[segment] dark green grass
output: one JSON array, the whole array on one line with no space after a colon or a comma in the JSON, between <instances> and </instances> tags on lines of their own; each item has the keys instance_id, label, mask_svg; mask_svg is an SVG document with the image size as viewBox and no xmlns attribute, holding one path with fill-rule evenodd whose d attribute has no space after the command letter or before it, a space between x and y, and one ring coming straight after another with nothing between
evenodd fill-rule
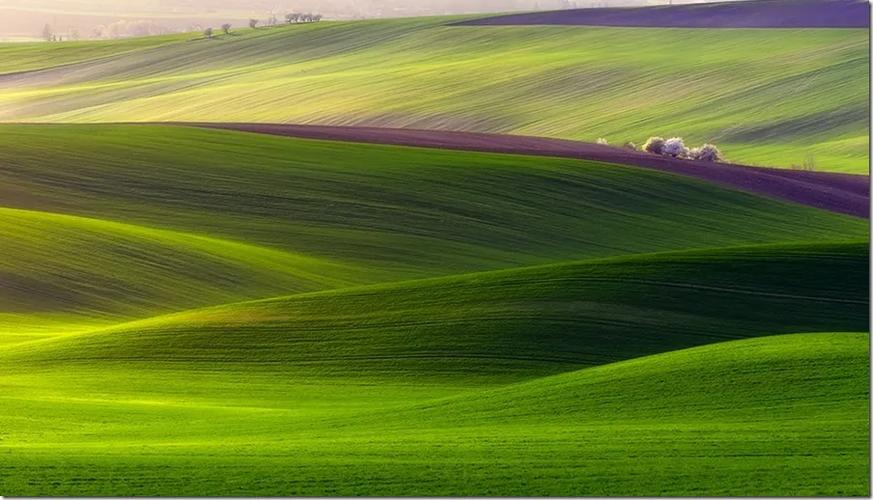
<instances>
[{"instance_id":1,"label":"dark green grass","mask_svg":"<svg viewBox=\"0 0 873 500\"><path fill-rule=\"evenodd\" d=\"M426 380L461 379L464 384L512 381L736 338L803 331L864 331L867 319L867 249L865 243L847 244L758 247L619 258L346 289L197 310L7 349L4 362L49 369L71 363L135 366L145 370L164 364L195 369L274 370L305 378L354 378Z\"/></svg>"},{"instance_id":2,"label":"dark green grass","mask_svg":"<svg viewBox=\"0 0 873 500\"><path fill-rule=\"evenodd\" d=\"M8 126L0 127L0 472L1 495L869 495L868 334L816 333L727 341L787 333L868 331L868 258L866 221L750 195L671 175L594 162L335 143L161 126Z\"/></svg>"},{"instance_id":3,"label":"dark green grass","mask_svg":"<svg viewBox=\"0 0 873 500\"><path fill-rule=\"evenodd\" d=\"M326 257L404 269L411 274L441 274L579 258L743 244L864 237L867 225L864 221L732 191L687 178L633 168L585 161L303 140L233 132L160 126L1 126L2 192L7 205L191 232Z\"/></svg>"},{"instance_id":4,"label":"dark green grass","mask_svg":"<svg viewBox=\"0 0 873 500\"><path fill-rule=\"evenodd\" d=\"M50 314L63 314L72 323L91 323L98 317L134 319L194 307L342 286L636 253L776 242L866 238L867 226L862 220L719 188L699 181L639 169L581 161L300 140L232 132L156 126L5 126L0 127L0 195L5 206L30 210L1 212L0 220L6 238L1 271L8 286L0 289L0 310L17 315L2 322L43 334Z\"/></svg>"},{"instance_id":5,"label":"dark green grass","mask_svg":"<svg viewBox=\"0 0 873 500\"><path fill-rule=\"evenodd\" d=\"M729 342L563 374L500 388L476 390L427 402L395 401L393 408L381 401L343 413L343 408L309 414L293 389L279 392L269 406L227 407L198 404L178 396L168 399L158 384L151 393L130 389L130 398L89 399L86 394L56 396L58 378L0 379L10 390L3 392L3 440L0 444L0 490L15 495L545 495L868 495L868 334L808 334ZM322 396L341 400L368 391L367 385L349 383L322 388ZM174 373L163 385L179 383Z\"/></svg>"}]
</instances>

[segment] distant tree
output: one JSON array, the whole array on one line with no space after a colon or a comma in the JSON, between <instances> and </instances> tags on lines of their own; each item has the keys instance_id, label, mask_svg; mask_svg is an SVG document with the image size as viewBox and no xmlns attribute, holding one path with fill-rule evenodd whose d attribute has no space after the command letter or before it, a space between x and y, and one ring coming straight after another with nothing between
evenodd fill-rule
<instances>
[{"instance_id":1,"label":"distant tree","mask_svg":"<svg viewBox=\"0 0 873 500\"><path fill-rule=\"evenodd\" d=\"M257 26L259 22L259 20L255 19L250 19L249 22L249 27L253 29L255 29Z\"/></svg>"},{"instance_id":2,"label":"distant tree","mask_svg":"<svg viewBox=\"0 0 873 500\"><path fill-rule=\"evenodd\" d=\"M209 27L205 29L203 33L205 38L210 39L213 37L213 29L210 27Z\"/></svg>"},{"instance_id":3,"label":"distant tree","mask_svg":"<svg viewBox=\"0 0 873 500\"><path fill-rule=\"evenodd\" d=\"M816 164L815 157L809 153L805 158L802 165L803 170L814 171L816 170Z\"/></svg>"},{"instance_id":4,"label":"distant tree","mask_svg":"<svg viewBox=\"0 0 873 500\"><path fill-rule=\"evenodd\" d=\"M319 22L322 18L323 16L320 14L315 14L312 19L315 22Z\"/></svg>"},{"instance_id":5,"label":"distant tree","mask_svg":"<svg viewBox=\"0 0 873 500\"><path fill-rule=\"evenodd\" d=\"M286 20L289 24L292 23L296 23L299 21L300 17L301 14L295 12L291 12L293 13L290 13L285 16Z\"/></svg>"},{"instance_id":6,"label":"distant tree","mask_svg":"<svg viewBox=\"0 0 873 500\"><path fill-rule=\"evenodd\" d=\"M230 23L226 23L221 26L221 27L225 35L231 34L230 33L232 25Z\"/></svg>"},{"instance_id":7,"label":"distant tree","mask_svg":"<svg viewBox=\"0 0 873 500\"><path fill-rule=\"evenodd\" d=\"M601 137L597 139L596 142L599 145L607 145L609 144L607 139Z\"/></svg>"},{"instance_id":8,"label":"distant tree","mask_svg":"<svg viewBox=\"0 0 873 500\"><path fill-rule=\"evenodd\" d=\"M626 149L632 150L635 151L637 150L637 147L635 143L631 142L627 142L622 146Z\"/></svg>"},{"instance_id":9,"label":"distant tree","mask_svg":"<svg viewBox=\"0 0 873 500\"><path fill-rule=\"evenodd\" d=\"M643 150L650 153L654 154L661 155L663 151L664 143L665 142L663 138L655 136L648 139L643 146Z\"/></svg>"},{"instance_id":10,"label":"distant tree","mask_svg":"<svg viewBox=\"0 0 873 500\"><path fill-rule=\"evenodd\" d=\"M689 151L689 157L696 160L712 162L723 161L723 156L716 145L707 143L698 148L694 148Z\"/></svg>"},{"instance_id":11,"label":"distant tree","mask_svg":"<svg viewBox=\"0 0 873 500\"><path fill-rule=\"evenodd\" d=\"M662 153L663 155L677 158L684 158L688 156L688 148L684 144L683 138L677 137L673 137L665 141L663 146Z\"/></svg>"},{"instance_id":12,"label":"distant tree","mask_svg":"<svg viewBox=\"0 0 873 500\"><path fill-rule=\"evenodd\" d=\"M74 27L70 29L69 36L68 38L72 40L77 41L80 39L80 35L78 29Z\"/></svg>"},{"instance_id":13,"label":"distant tree","mask_svg":"<svg viewBox=\"0 0 873 500\"><path fill-rule=\"evenodd\" d=\"M42 38L46 41L53 41L53 34L51 26L49 24L45 24L45 25L42 31Z\"/></svg>"}]
</instances>

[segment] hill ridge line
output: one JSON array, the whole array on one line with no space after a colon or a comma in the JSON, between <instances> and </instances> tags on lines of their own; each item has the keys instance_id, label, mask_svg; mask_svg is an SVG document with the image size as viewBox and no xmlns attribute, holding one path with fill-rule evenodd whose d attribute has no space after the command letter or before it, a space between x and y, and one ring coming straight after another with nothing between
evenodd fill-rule
<instances>
[{"instance_id":1,"label":"hill ridge line","mask_svg":"<svg viewBox=\"0 0 873 500\"><path fill-rule=\"evenodd\" d=\"M621 148L564 139L530 136L458 131L350 126L339 126L228 122L171 122L116 122L122 125L167 125L217 129L319 140L354 142L388 145L538 156L550 156L603 162L650 169L697 179L725 187L861 218L870 218L870 196L869 175L793 170L725 163L715 163L669 158Z\"/></svg>"},{"instance_id":2,"label":"hill ridge line","mask_svg":"<svg viewBox=\"0 0 873 500\"><path fill-rule=\"evenodd\" d=\"M145 233L152 232L196 239L203 241L248 248L263 252L272 253L292 259L317 262L321 264L351 269L355 266L335 261L331 259L298 252L293 252L283 249L264 246L247 242L180 230L160 227L149 226L136 223L124 222L108 219L52 211L4 206L0 206L0 211L15 212L37 216L75 219L81 221L114 226L120 229L127 228L131 230Z\"/></svg>"},{"instance_id":3,"label":"hill ridge line","mask_svg":"<svg viewBox=\"0 0 873 500\"><path fill-rule=\"evenodd\" d=\"M28 351L34 346L93 336L110 335L116 330L161 323L194 314L228 308L358 292L371 290L375 291L456 280L473 279L480 277L498 277L528 271L543 270L565 267L606 265L684 255L692 256L729 251L753 251L757 249L773 249L847 247L859 245L863 242L845 241L840 242L790 243L752 245L658 252L566 261L503 269L460 273L443 276L364 284L330 289L311 291L198 307L126 321L72 334L42 338L18 344L0 345L0 356L21 350ZM590 282L625 282L691 289L697 289L756 296L795 299L845 304L863 304L865 301L789 294L778 294L745 289L688 285L655 280L585 277L576 280Z\"/></svg>"}]
</instances>

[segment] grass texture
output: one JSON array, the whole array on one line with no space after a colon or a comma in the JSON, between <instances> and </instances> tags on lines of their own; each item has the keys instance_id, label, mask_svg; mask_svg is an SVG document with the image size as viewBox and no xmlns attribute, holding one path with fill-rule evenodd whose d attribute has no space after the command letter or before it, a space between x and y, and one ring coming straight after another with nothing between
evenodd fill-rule
<instances>
[{"instance_id":1,"label":"grass texture","mask_svg":"<svg viewBox=\"0 0 873 500\"><path fill-rule=\"evenodd\" d=\"M0 125L0 424L0 493L7 495L869 495L869 255L867 221L726 189L681 176L597 162L292 139L228 131L152 125L17 125Z\"/></svg>"},{"instance_id":2,"label":"grass texture","mask_svg":"<svg viewBox=\"0 0 873 500\"><path fill-rule=\"evenodd\" d=\"M717 142L732 161L787 167L813 161L817 169L862 173L868 166L868 32L854 29L662 29L538 26L449 26L454 17L347 22L330 22L239 31L210 40L193 35L106 42L0 45L0 72L27 72L0 76L0 121L237 121L348 124L483 131L589 140L604 136L614 144L641 142L651 135L682 136L690 143Z\"/></svg>"},{"instance_id":3,"label":"grass texture","mask_svg":"<svg viewBox=\"0 0 873 500\"><path fill-rule=\"evenodd\" d=\"M0 194L8 208L0 209L5 258L0 264L5 286L0 289L0 331L3 343L49 333L42 325L59 314L72 323L105 324L211 305L348 286L574 260L676 250L770 243L864 239L868 229L862 220L719 188L691 179L644 170L583 161L310 141L232 132L160 126L0 125Z\"/></svg>"},{"instance_id":4,"label":"grass texture","mask_svg":"<svg viewBox=\"0 0 873 500\"><path fill-rule=\"evenodd\" d=\"M250 375L239 381L217 372L184 371L186 383L179 385L179 372L164 372L148 392L116 386L86 397L63 393L63 376L3 374L4 441L0 443L0 487L11 494L266 495L455 495L470 494L531 495L694 495L867 495L869 421L868 417L869 337L865 334L837 333L780 336L715 344L492 388L470 389L440 396L441 388L412 382L409 386L369 385L366 378L344 384L290 386L288 377ZM214 396L216 380L226 391L221 406L190 397L209 378ZM123 374L83 370L76 383L99 377ZM267 405L251 400L265 390L273 397ZM423 391L438 397L422 402Z\"/></svg>"}]
</instances>

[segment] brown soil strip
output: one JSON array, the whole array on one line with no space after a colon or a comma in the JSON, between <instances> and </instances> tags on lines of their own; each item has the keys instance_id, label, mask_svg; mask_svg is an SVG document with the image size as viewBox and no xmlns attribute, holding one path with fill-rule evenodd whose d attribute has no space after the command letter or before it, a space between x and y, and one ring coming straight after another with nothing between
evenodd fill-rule
<instances>
[{"instance_id":1,"label":"brown soil strip","mask_svg":"<svg viewBox=\"0 0 873 500\"><path fill-rule=\"evenodd\" d=\"M753 193L863 218L870 218L870 191L869 176L848 174L767 168L724 163L712 163L668 158L614 147L568 140L537 137L448 131L364 127L237 123L177 123L185 125L303 138L472 151L575 158L642 167L696 178Z\"/></svg>"}]
</instances>

